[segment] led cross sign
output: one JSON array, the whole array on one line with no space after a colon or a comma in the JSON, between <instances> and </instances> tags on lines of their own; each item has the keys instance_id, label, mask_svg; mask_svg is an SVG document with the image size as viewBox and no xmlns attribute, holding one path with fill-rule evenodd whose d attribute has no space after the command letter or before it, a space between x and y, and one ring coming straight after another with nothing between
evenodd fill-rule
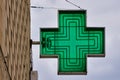
<instances>
[{"instance_id":1,"label":"led cross sign","mask_svg":"<svg viewBox=\"0 0 120 80\"><path fill-rule=\"evenodd\" d=\"M104 57L105 55L105 34L104 28L96 27L86 27L86 11L84 10L71 10L73 11L67 10L59 10L58 13L58 28L41 28L40 31L40 39L41 43L40 48L40 57L47 58L58 58L58 74L86 74L87 72L87 57Z\"/></svg>"}]
</instances>

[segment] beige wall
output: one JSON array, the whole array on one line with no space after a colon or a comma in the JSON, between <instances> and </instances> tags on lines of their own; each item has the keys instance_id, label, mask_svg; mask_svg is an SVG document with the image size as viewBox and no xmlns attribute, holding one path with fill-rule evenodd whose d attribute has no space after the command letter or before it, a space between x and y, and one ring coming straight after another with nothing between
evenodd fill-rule
<instances>
[{"instance_id":1,"label":"beige wall","mask_svg":"<svg viewBox=\"0 0 120 80\"><path fill-rule=\"evenodd\" d=\"M2 51L6 51L4 49L3 39L4 41L4 31L5 21L4 23L5 17L3 17L5 13L5 9L4 11L5 5L4 6L5 2L4 0L0 0L0 46L2 50L0 52L0 80L5 80L6 75L7 75L7 73L5 69L6 69L5 66L4 61L2 55ZM6 80L8 80L8 78L6 78ZM7 76L7 77L8 77L9 76Z\"/></svg>"},{"instance_id":2,"label":"beige wall","mask_svg":"<svg viewBox=\"0 0 120 80\"><path fill-rule=\"evenodd\" d=\"M4 45L4 42L3 44L4 38L5 35L4 34L5 30L4 32L5 29L4 29L6 25L6 21L5 17L6 19L5 15L6 17L5 6L5 0L0 0L0 44L2 47L3 50L4 48L3 49ZM5 50L4 49L4 51L5 51Z\"/></svg>"},{"instance_id":3,"label":"beige wall","mask_svg":"<svg viewBox=\"0 0 120 80\"><path fill-rule=\"evenodd\" d=\"M1 46L5 61L8 68L8 72L7 73L4 69L6 68L4 61L0 55L0 80L7 80L9 79L7 74L10 74L11 79L14 80L29 80L30 74L29 76L30 68L30 3L29 5L30 1L28 0L0 0L0 46Z\"/></svg>"},{"instance_id":4,"label":"beige wall","mask_svg":"<svg viewBox=\"0 0 120 80\"><path fill-rule=\"evenodd\" d=\"M0 0L0 44L1 46L2 38L2 28L1 30L2 24L2 0Z\"/></svg>"},{"instance_id":5,"label":"beige wall","mask_svg":"<svg viewBox=\"0 0 120 80\"><path fill-rule=\"evenodd\" d=\"M38 72L36 71L32 71L31 74L31 80L38 80Z\"/></svg>"}]
</instances>

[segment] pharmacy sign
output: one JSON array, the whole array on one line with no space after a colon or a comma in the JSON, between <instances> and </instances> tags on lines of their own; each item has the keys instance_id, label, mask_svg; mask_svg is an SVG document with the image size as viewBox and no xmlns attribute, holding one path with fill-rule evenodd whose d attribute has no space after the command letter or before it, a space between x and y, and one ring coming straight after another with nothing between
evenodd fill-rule
<instances>
[{"instance_id":1,"label":"pharmacy sign","mask_svg":"<svg viewBox=\"0 0 120 80\"><path fill-rule=\"evenodd\" d=\"M59 10L58 13L58 28L41 28L40 31L40 43L41 41L40 50L40 57L45 58L58 58L58 74L86 74L87 72L87 57L104 57L105 55L105 29L100 27L87 27L86 22L86 11L84 10Z\"/></svg>"}]
</instances>

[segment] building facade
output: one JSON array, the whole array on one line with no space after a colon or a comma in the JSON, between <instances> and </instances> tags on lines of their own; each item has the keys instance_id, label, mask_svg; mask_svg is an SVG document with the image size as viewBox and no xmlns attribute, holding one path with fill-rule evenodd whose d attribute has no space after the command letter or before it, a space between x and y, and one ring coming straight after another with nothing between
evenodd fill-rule
<instances>
[{"instance_id":1,"label":"building facade","mask_svg":"<svg viewBox=\"0 0 120 80\"><path fill-rule=\"evenodd\" d=\"M32 71L31 74L31 80L38 80L38 72L36 71Z\"/></svg>"},{"instance_id":2,"label":"building facade","mask_svg":"<svg viewBox=\"0 0 120 80\"><path fill-rule=\"evenodd\" d=\"M0 80L30 80L31 71L30 50L30 0L0 0Z\"/></svg>"}]
</instances>

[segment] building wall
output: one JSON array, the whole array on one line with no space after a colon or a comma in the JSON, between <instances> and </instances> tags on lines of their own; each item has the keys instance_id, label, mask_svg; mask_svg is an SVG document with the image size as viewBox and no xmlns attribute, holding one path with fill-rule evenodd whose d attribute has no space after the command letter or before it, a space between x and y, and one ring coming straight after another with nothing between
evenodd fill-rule
<instances>
[{"instance_id":1,"label":"building wall","mask_svg":"<svg viewBox=\"0 0 120 80\"><path fill-rule=\"evenodd\" d=\"M38 80L38 72L36 71L32 71L31 74L31 80Z\"/></svg>"},{"instance_id":2,"label":"building wall","mask_svg":"<svg viewBox=\"0 0 120 80\"><path fill-rule=\"evenodd\" d=\"M0 56L0 80L10 80L10 77L13 80L29 80L30 78L30 0L0 0L0 45L3 55ZM8 68L8 72L7 70Z\"/></svg>"}]
</instances>

